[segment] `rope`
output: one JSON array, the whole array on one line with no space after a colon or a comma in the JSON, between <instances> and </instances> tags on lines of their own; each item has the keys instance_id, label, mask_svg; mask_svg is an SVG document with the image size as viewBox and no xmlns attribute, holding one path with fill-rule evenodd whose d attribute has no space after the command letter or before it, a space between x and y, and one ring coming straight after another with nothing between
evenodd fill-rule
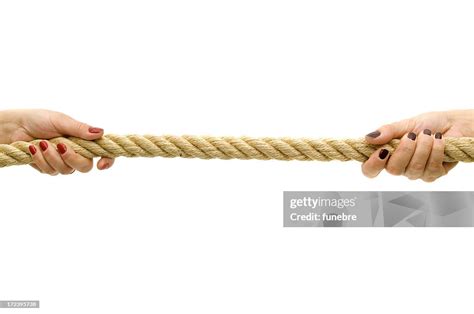
<instances>
[{"instance_id":1,"label":"rope","mask_svg":"<svg viewBox=\"0 0 474 314\"><path fill-rule=\"evenodd\" d=\"M381 147L391 152L399 145L399 140L394 140L383 146L370 145L363 139L320 139L298 138L267 138L195 136L179 136L129 135L125 136L113 135L106 135L102 138L94 141L89 141L73 137L65 138L60 137L48 140L54 144L65 143L75 151L86 158L101 157L163 157L170 158L175 157L209 159L217 158L221 159L298 160L305 161L314 160L323 161L338 160L342 161L355 160L363 163L377 149ZM27 147L33 143L38 144L40 140L29 142L20 141L9 144L0 144L0 167L29 164L33 161ZM474 138L469 137L461 138L446 138L445 156L444 161L449 162L459 161L466 162L474 162Z\"/></svg>"}]
</instances>

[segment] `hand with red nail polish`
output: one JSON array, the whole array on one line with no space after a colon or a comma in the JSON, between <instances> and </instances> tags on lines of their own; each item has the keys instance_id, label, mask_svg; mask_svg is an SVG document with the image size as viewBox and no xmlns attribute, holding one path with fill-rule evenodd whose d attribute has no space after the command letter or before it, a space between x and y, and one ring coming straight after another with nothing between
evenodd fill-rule
<instances>
[{"instance_id":1,"label":"hand with red nail polish","mask_svg":"<svg viewBox=\"0 0 474 314\"><path fill-rule=\"evenodd\" d=\"M403 175L412 180L421 179L426 182L432 182L448 173L458 163L451 163L443 162L444 154L444 137L474 137L474 110L455 110L443 112L431 112L397 122L385 125L366 135L366 142L378 145L389 143L392 139L400 139L400 144L394 152L390 153L383 149L375 152L362 166L362 171L366 176L371 178L375 177L384 169L392 175Z\"/></svg>"},{"instance_id":2,"label":"hand with red nail polish","mask_svg":"<svg viewBox=\"0 0 474 314\"><path fill-rule=\"evenodd\" d=\"M66 143L61 143L54 145L46 140L61 136L72 136L81 138L87 140L94 140L103 136L105 130L78 121L62 113L46 110L24 110L10 110L0 111L0 144L8 144L18 141L30 141L34 139L45 139L37 145L30 145L29 150L33 160L32 167L43 173L52 175L61 174L70 174L77 170L81 172L87 172L91 170L93 166L93 161L83 157L74 152ZM113 165L114 160L109 158L102 158L97 162L97 167L102 170L109 168Z\"/></svg>"}]
</instances>

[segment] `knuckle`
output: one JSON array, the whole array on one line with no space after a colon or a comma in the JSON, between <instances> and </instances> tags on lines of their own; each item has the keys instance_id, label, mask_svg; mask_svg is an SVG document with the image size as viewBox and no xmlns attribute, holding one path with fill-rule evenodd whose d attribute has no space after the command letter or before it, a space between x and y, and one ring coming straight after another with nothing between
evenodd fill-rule
<instances>
[{"instance_id":1,"label":"knuckle","mask_svg":"<svg viewBox=\"0 0 474 314\"><path fill-rule=\"evenodd\" d=\"M433 168L426 172L425 176L432 177L436 177L436 178L444 175L445 173L445 171L443 167L438 167L440 166Z\"/></svg>"},{"instance_id":2,"label":"knuckle","mask_svg":"<svg viewBox=\"0 0 474 314\"><path fill-rule=\"evenodd\" d=\"M421 162L414 162L410 164L409 168L414 172L422 172L425 168L425 164Z\"/></svg>"},{"instance_id":3,"label":"knuckle","mask_svg":"<svg viewBox=\"0 0 474 314\"><path fill-rule=\"evenodd\" d=\"M71 169L63 168L59 170L59 173L63 175L67 175L71 174L73 170Z\"/></svg>"},{"instance_id":4,"label":"knuckle","mask_svg":"<svg viewBox=\"0 0 474 314\"><path fill-rule=\"evenodd\" d=\"M428 162L428 169L433 169L431 170L439 171L441 167L442 168L441 164L442 163L437 160L432 160Z\"/></svg>"},{"instance_id":5,"label":"knuckle","mask_svg":"<svg viewBox=\"0 0 474 314\"><path fill-rule=\"evenodd\" d=\"M93 163L92 162L88 163L86 166L79 168L81 169L77 169L81 172L84 173L90 172L93 168Z\"/></svg>"},{"instance_id":6,"label":"knuckle","mask_svg":"<svg viewBox=\"0 0 474 314\"><path fill-rule=\"evenodd\" d=\"M440 166L440 176L442 176L447 175L448 171L442 166Z\"/></svg>"},{"instance_id":7,"label":"knuckle","mask_svg":"<svg viewBox=\"0 0 474 314\"><path fill-rule=\"evenodd\" d=\"M445 175L445 173L444 169L442 166L435 171L429 171L424 174L422 179L426 182L432 182ZM443 169L441 169L442 167Z\"/></svg>"},{"instance_id":8,"label":"knuckle","mask_svg":"<svg viewBox=\"0 0 474 314\"><path fill-rule=\"evenodd\" d=\"M425 182L430 183L435 181L438 177L437 176L427 175L429 176L425 176L421 179Z\"/></svg>"},{"instance_id":9,"label":"knuckle","mask_svg":"<svg viewBox=\"0 0 474 314\"><path fill-rule=\"evenodd\" d=\"M71 167L77 170L82 173L87 173L87 172L91 171L94 165L92 160L90 159L85 159L87 160L76 161Z\"/></svg>"},{"instance_id":10,"label":"knuckle","mask_svg":"<svg viewBox=\"0 0 474 314\"><path fill-rule=\"evenodd\" d=\"M51 167L42 166L44 167L40 167L41 171L46 174L50 175L54 175L58 173L53 169L49 168Z\"/></svg>"},{"instance_id":11,"label":"knuckle","mask_svg":"<svg viewBox=\"0 0 474 314\"><path fill-rule=\"evenodd\" d=\"M420 176L421 175L417 174L411 172L407 172L406 174L405 172L405 176L410 180L416 180L420 178Z\"/></svg>"},{"instance_id":12,"label":"knuckle","mask_svg":"<svg viewBox=\"0 0 474 314\"><path fill-rule=\"evenodd\" d=\"M89 166L85 167L78 167L75 169L82 173L87 173L91 171L93 167L94 166Z\"/></svg>"},{"instance_id":13,"label":"knuckle","mask_svg":"<svg viewBox=\"0 0 474 314\"><path fill-rule=\"evenodd\" d=\"M410 156L413 152L414 151L413 148L405 145L404 145L400 147L399 146L398 150L400 153L405 154L410 154Z\"/></svg>"},{"instance_id":14,"label":"knuckle","mask_svg":"<svg viewBox=\"0 0 474 314\"><path fill-rule=\"evenodd\" d=\"M83 133L87 133L88 127L86 124L79 122L77 122L76 125L77 130L79 134Z\"/></svg>"}]
</instances>

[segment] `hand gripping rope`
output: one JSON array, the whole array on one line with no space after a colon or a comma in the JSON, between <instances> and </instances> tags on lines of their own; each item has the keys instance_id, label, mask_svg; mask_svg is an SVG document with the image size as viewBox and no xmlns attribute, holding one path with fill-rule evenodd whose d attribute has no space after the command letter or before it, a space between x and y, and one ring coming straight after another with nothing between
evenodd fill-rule
<instances>
[{"instance_id":1,"label":"hand gripping rope","mask_svg":"<svg viewBox=\"0 0 474 314\"><path fill-rule=\"evenodd\" d=\"M337 160L341 161L356 160L363 163L377 148L384 148L392 152L399 144L400 140L393 140L389 143L384 145L370 145L363 139L322 139L300 138L277 138L265 137L261 138L241 137L194 136L190 135L179 136L131 135L122 136L110 134L94 141L89 141L72 137L65 138L61 137L48 140L55 144L62 142L67 144L78 153L86 158L101 157L164 157L168 158L175 157L209 159L240 159L279 160L324 161ZM40 140L29 142L20 141L9 144L0 144L0 167L29 164L33 161L27 147L33 143L37 144ZM444 162L474 162L474 137L451 138L445 138L446 144Z\"/></svg>"}]
</instances>

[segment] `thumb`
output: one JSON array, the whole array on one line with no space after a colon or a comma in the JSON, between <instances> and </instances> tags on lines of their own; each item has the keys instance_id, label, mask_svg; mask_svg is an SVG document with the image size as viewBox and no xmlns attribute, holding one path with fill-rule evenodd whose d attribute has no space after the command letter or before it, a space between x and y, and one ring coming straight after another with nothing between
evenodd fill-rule
<instances>
[{"instance_id":1,"label":"thumb","mask_svg":"<svg viewBox=\"0 0 474 314\"><path fill-rule=\"evenodd\" d=\"M389 142L393 139L401 138L405 134L412 131L413 127L411 125L410 120L403 120L401 121L385 125L370 133L366 135L366 141L371 144L377 144L375 145L385 144Z\"/></svg>"},{"instance_id":2,"label":"thumb","mask_svg":"<svg viewBox=\"0 0 474 314\"><path fill-rule=\"evenodd\" d=\"M100 128L90 126L90 125L80 122L64 114L60 114L52 116L52 120L53 124L56 128L56 131L62 135L68 136L72 136L80 138L87 140L94 140L102 137L104 133L104 130Z\"/></svg>"}]
</instances>

